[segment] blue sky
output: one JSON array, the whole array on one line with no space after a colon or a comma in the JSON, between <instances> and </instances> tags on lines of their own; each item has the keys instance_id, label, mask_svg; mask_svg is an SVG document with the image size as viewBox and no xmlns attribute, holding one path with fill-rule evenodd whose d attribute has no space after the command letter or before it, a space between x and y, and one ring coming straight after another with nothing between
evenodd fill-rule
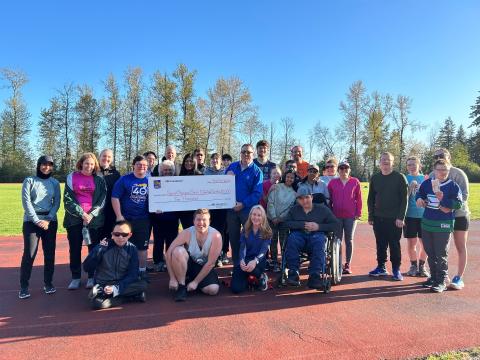
<instances>
[{"instance_id":1,"label":"blue sky","mask_svg":"<svg viewBox=\"0 0 480 360\"><path fill-rule=\"evenodd\" d=\"M30 81L23 91L35 124L41 108L48 105L48 99L65 83L88 84L100 89L100 82L111 72L120 77L128 66L141 66L149 76L156 70L172 72L180 61L198 72L196 94L200 96L221 76L238 75L250 90L262 120L268 122L289 116L297 120L296 136L302 138L307 130L319 120L326 124L336 124L342 121L338 103L344 99L349 86L356 80L362 80L369 91L407 95L413 99L411 117L426 124L442 123L448 115L458 124L470 125L468 115L480 88L480 31L478 25L480 1L251 1L91 1L5 2L0 13L0 66L21 69L29 75ZM0 100L6 99L7 91L0 88Z\"/></svg>"}]
</instances>

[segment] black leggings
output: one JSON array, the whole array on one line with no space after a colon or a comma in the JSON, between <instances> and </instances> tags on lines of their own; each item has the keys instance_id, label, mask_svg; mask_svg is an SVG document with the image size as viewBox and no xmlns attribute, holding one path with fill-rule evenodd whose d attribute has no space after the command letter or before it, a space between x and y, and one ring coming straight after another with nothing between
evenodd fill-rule
<instances>
[{"instance_id":1,"label":"black leggings","mask_svg":"<svg viewBox=\"0 0 480 360\"><path fill-rule=\"evenodd\" d=\"M20 281L21 288L28 287L34 261L38 250L38 246L41 239L44 256L44 284L51 284L53 278L55 257L56 241L56 236L58 224L56 221L51 221L47 230L42 229L32 222L24 222L22 230L24 239L24 249L21 262Z\"/></svg>"},{"instance_id":2,"label":"black leggings","mask_svg":"<svg viewBox=\"0 0 480 360\"><path fill-rule=\"evenodd\" d=\"M72 275L72 279L81 279L81 257L83 238L82 231L83 225L79 224L67 228L67 236L69 243L70 268ZM101 228L89 228L89 231L92 243L88 247L89 252L99 243L101 235ZM94 274L94 271L91 271L88 275L89 278L93 278Z\"/></svg>"}]
</instances>

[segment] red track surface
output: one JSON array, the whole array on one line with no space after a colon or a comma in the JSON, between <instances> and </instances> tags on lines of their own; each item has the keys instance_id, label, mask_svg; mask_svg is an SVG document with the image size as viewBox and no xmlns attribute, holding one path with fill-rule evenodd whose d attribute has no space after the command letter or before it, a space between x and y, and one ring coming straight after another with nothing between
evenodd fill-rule
<instances>
[{"instance_id":1,"label":"red track surface","mask_svg":"<svg viewBox=\"0 0 480 360\"><path fill-rule=\"evenodd\" d=\"M175 303L167 292L167 274L153 274L146 304L126 304L121 308L93 312L88 309L87 290L69 291L65 289L69 280L68 257L68 246L64 235L57 240L57 263L55 275L56 294L48 296L42 292L42 253L39 249L30 287L32 298L20 301L17 297L22 240L18 238L0 238L0 359L89 358L112 359L181 359L192 358L241 359L274 358L349 359L406 358L480 345L480 283L479 279L480 241L480 222L473 222L469 241L469 264L465 278L466 288L461 291L448 291L442 294L433 294L419 286L420 278L407 278L402 282L393 282L388 279L372 279L365 275L375 264L375 244L371 228L367 225L360 225L357 229L353 268L354 274L346 277L327 295L304 289L276 289L265 292L249 292L239 296L232 295L227 288L222 288L220 295L212 298L200 294L191 296L186 303ZM451 273L456 271L456 252L452 244L450 260ZM404 240L402 240L404 271L408 268ZM229 270L221 270L222 275Z\"/></svg>"}]
</instances>

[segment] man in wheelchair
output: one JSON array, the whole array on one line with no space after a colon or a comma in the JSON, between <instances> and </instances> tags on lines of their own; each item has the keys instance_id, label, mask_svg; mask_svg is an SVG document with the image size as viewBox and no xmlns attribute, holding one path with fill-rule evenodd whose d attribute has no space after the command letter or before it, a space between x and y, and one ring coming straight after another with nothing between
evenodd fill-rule
<instances>
[{"instance_id":1,"label":"man in wheelchair","mask_svg":"<svg viewBox=\"0 0 480 360\"><path fill-rule=\"evenodd\" d=\"M287 239L285 254L286 264L288 271L287 284L295 286L300 286L299 273L300 261L300 257L303 252L307 252L310 256L308 287L313 289L324 290L324 282L321 275L325 273L325 247L326 237L324 233L334 231L338 225L338 221L329 208L324 204L313 203L313 196L307 188L300 188L297 192L297 204L291 208L285 221L285 226L290 230L290 234Z\"/></svg>"}]
</instances>

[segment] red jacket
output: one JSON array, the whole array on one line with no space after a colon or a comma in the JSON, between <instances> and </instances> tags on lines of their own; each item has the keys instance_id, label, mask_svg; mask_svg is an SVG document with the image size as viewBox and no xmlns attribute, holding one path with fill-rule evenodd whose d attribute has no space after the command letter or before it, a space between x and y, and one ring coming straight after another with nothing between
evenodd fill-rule
<instances>
[{"instance_id":1,"label":"red jacket","mask_svg":"<svg viewBox=\"0 0 480 360\"><path fill-rule=\"evenodd\" d=\"M331 180L328 185L328 188L330 196L330 202L334 215L338 218L353 218L361 216L362 208L362 202L361 185L358 179L351 176L345 185L344 185L339 177Z\"/></svg>"}]
</instances>

